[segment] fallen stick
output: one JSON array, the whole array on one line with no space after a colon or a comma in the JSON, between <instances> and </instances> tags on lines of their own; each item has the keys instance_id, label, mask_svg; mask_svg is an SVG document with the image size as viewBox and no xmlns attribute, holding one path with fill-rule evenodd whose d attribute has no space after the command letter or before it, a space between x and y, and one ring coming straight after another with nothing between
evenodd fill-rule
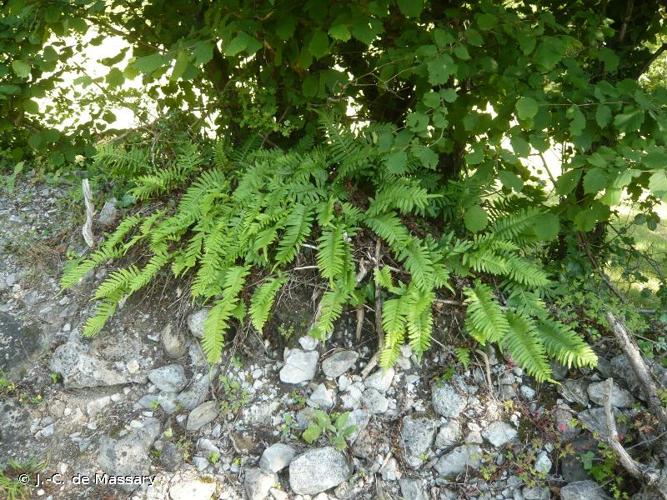
<instances>
[{"instance_id":1,"label":"fallen stick","mask_svg":"<svg viewBox=\"0 0 667 500\"><path fill-rule=\"evenodd\" d=\"M648 403L649 408L654 415L660 421L660 433L667 431L667 414L658 395L657 387L642 356L631 335L621 321L616 318L611 312L607 312L607 318L611 326L615 336L621 348L629 360L634 372L638 378Z\"/></svg>"},{"instance_id":2,"label":"fallen stick","mask_svg":"<svg viewBox=\"0 0 667 500\"><path fill-rule=\"evenodd\" d=\"M613 381L612 377L606 380L606 387L604 403L604 407L607 429L607 442L619 459L620 463L630 475L648 485L657 489L663 499L667 499L667 491L660 487L661 480L665 480L666 478L661 478L661 472L654 468L640 463L633 459L621 444L619 439L611 402L612 401Z\"/></svg>"}]
</instances>

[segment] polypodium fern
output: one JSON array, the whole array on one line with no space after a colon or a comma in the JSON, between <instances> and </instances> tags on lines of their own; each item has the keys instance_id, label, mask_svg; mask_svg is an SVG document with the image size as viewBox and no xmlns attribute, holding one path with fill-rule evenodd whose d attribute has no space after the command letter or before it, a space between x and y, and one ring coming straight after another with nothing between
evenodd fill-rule
<instances>
[{"instance_id":1,"label":"polypodium fern","mask_svg":"<svg viewBox=\"0 0 667 500\"><path fill-rule=\"evenodd\" d=\"M467 309L466 330L481 343L495 342L540 381L550 378L547 356L573 366L595 363L594 354L574 332L549 319L549 312L542 298L551 283L545 269L533 260L528 250L536 245L535 226L541 212L521 204L482 199L487 190L482 179L441 183L432 164L424 171L414 153L418 149L379 151L374 127L353 133L333 120L323 121L324 141L302 141L304 147L284 151L260 147L264 140L251 139L241 148L230 149L218 140L206 154L205 145L180 144L156 155L158 164L137 169L135 194L142 199L177 192L178 203L143 215L131 216L93 253L69 266L62 279L63 286L72 286L93 268L123 256L135 245L143 244L142 260L111 272L96 291L97 312L86 324L85 333L98 334L120 304L169 266L176 277L192 272L191 298L211 305L202 344L210 362L220 360L226 333L234 321L248 321L260 332L269 319L276 296L298 257L300 270L316 267L325 287L309 333L323 340L332 332L346 305L357 307L367 300L382 299L383 348L379 359L383 367L395 362L406 342L418 356L430 348L433 331L433 306L441 289L448 288L451 274L476 281L464 290ZM456 215L471 204L490 207L491 225L471 237ZM105 152L107 160L128 168L138 164L141 154L121 150ZM368 245L383 249L373 274L358 273L356 258L368 261ZM389 168L388 154L407 156L404 166ZM246 285L248 274L262 275L262 285ZM376 129L383 135L393 130L389 124Z\"/></svg>"}]
</instances>

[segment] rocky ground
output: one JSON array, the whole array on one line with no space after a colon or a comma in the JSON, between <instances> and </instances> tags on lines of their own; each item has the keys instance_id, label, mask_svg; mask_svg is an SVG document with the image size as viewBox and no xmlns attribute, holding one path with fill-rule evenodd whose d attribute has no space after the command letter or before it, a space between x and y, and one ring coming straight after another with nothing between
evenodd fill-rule
<instances>
[{"instance_id":1,"label":"rocky ground","mask_svg":"<svg viewBox=\"0 0 667 500\"><path fill-rule=\"evenodd\" d=\"M626 358L613 352L600 352L599 370L582 373L555 367L561 385L539 385L494 351L473 354L473 362L467 369L454 361L450 329L443 323L432 353L420 362L405 348L394 370L363 372L373 352L372 334L355 340L354 321L343 321L335 335L325 345L303 336L303 329L289 319L299 307L299 294L283 299L271 342L251 332L237 332L222 364L211 368L204 360L199 343L206 309L191 309L178 283L165 283L121 308L107 329L94 340L80 337L81 326L90 312L89 296L107 270L98 270L73 291L61 292L56 280L68 253L83 250L79 229L82 208L71 202L66 189L24 183L12 194L3 193L0 202L0 463L9 478L25 472L28 496L43 498L121 498L192 500L216 498L287 499L456 499L606 499L619 481L618 468L600 474L606 456L595 438L605 433L602 379L612 376L617 380L613 400L621 431L638 443L651 434L651 420L637 397L639 392ZM622 490L638 489L630 478L619 477ZM106 211L106 223L113 223L114 212Z\"/></svg>"}]
</instances>

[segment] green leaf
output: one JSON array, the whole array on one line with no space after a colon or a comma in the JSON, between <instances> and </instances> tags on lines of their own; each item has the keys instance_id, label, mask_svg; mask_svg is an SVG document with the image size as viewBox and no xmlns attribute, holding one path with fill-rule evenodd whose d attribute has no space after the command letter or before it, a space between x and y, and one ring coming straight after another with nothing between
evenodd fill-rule
<instances>
[{"instance_id":1,"label":"green leaf","mask_svg":"<svg viewBox=\"0 0 667 500\"><path fill-rule=\"evenodd\" d=\"M423 95L422 101L425 105L430 108L436 108L441 105L440 96L438 93L431 91Z\"/></svg>"},{"instance_id":2,"label":"green leaf","mask_svg":"<svg viewBox=\"0 0 667 500\"><path fill-rule=\"evenodd\" d=\"M599 50L598 59L604 63L605 72L614 72L618 67L619 62L619 58L614 51L606 47L604 47Z\"/></svg>"},{"instance_id":3,"label":"green leaf","mask_svg":"<svg viewBox=\"0 0 667 500\"><path fill-rule=\"evenodd\" d=\"M522 191L523 185L523 181L519 176L512 172L505 170L499 173L498 175L501 182L505 187L512 189L518 192Z\"/></svg>"},{"instance_id":4,"label":"green leaf","mask_svg":"<svg viewBox=\"0 0 667 500\"><path fill-rule=\"evenodd\" d=\"M312 444L314 442L321 436L322 430L319 426L311 424L307 429L303 432L302 437L308 444Z\"/></svg>"},{"instance_id":5,"label":"green leaf","mask_svg":"<svg viewBox=\"0 0 667 500\"><path fill-rule=\"evenodd\" d=\"M439 159L438 154L428 147L421 145L417 144L412 147L412 152L419 160L424 167L428 169L435 169L438 163Z\"/></svg>"},{"instance_id":6,"label":"green leaf","mask_svg":"<svg viewBox=\"0 0 667 500\"><path fill-rule=\"evenodd\" d=\"M465 31L465 35L466 39L470 45L477 47L481 47L483 44L483 38L477 30L470 28Z\"/></svg>"},{"instance_id":7,"label":"green leaf","mask_svg":"<svg viewBox=\"0 0 667 500\"><path fill-rule=\"evenodd\" d=\"M651 169L667 168L667 154L663 151L652 151L647 154L642 160L644 164L647 167Z\"/></svg>"},{"instance_id":8,"label":"green leaf","mask_svg":"<svg viewBox=\"0 0 667 500\"><path fill-rule=\"evenodd\" d=\"M571 121L570 124L570 132L574 137L581 135L586 125L586 121L585 116L580 110L579 106L573 105L567 110L566 114Z\"/></svg>"},{"instance_id":9,"label":"green leaf","mask_svg":"<svg viewBox=\"0 0 667 500\"><path fill-rule=\"evenodd\" d=\"M315 59L319 59L328 54L329 52L329 38L325 32L319 30L314 32L310 41L308 45L308 49Z\"/></svg>"},{"instance_id":10,"label":"green leaf","mask_svg":"<svg viewBox=\"0 0 667 500\"><path fill-rule=\"evenodd\" d=\"M283 16L280 20L276 26L275 31L278 36L281 40L286 41L290 39L293 35L296 27L297 21L296 17L292 16Z\"/></svg>"},{"instance_id":11,"label":"green leaf","mask_svg":"<svg viewBox=\"0 0 667 500\"><path fill-rule=\"evenodd\" d=\"M397 0L398 7L402 14L409 18L415 18L419 17L423 9L423 0Z\"/></svg>"},{"instance_id":12,"label":"green leaf","mask_svg":"<svg viewBox=\"0 0 667 500\"><path fill-rule=\"evenodd\" d=\"M577 169L569 171L559 177L556 183L556 190L559 195L566 195L570 193L576 186L581 176L581 170Z\"/></svg>"},{"instance_id":13,"label":"green leaf","mask_svg":"<svg viewBox=\"0 0 667 500\"><path fill-rule=\"evenodd\" d=\"M116 87L120 86L124 83L125 79L123 73L120 69L116 68L112 68L107 74L105 78L106 83L112 87Z\"/></svg>"},{"instance_id":14,"label":"green leaf","mask_svg":"<svg viewBox=\"0 0 667 500\"><path fill-rule=\"evenodd\" d=\"M595 117L597 123L600 128L604 128L610 123L611 119L612 113L609 107L603 104L597 106Z\"/></svg>"},{"instance_id":15,"label":"green leaf","mask_svg":"<svg viewBox=\"0 0 667 500\"><path fill-rule=\"evenodd\" d=\"M592 193L596 193L600 191L606 187L609 179L607 173L601 169L596 167L590 170L585 174L583 182L584 190L586 194Z\"/></svg>"},{"instance_id":16,"label":"green leaf","mask_svg":"<svg viewBox=\"0 0 667 500\"><path fill-rule=\"evenodd\" d=\"M531 149L530 145L524 138L519 135L513 135L510 139L511 144L514 151L518 156L523 157L527 157L530 155Z\"/></svg>"},{"instance_id":17,"label":"green leaf","mask_svg":"<svg viewBox=\"0 0 667 500\"><path fill-rule=\"evenodd\" d=\"M478 27L483 31L488 31L495 27L497 22L497 17L491 14L487 13L483 13L475 16L477 23Z\"/></svg>"},{"instance_id":18,"label":"green leaf","mask_svg":"<svg viewBox=\"0 0 667 500\"><path fill-rule=\"evenodd\" d=\"M161 53L155 53L148 56L139 57L134 61L133 66L139 71L145 74L149 74L153 72L165 64L167 60Z\"/></svg>"},{"instance_id":19,"label":"green leaf","mask_svg":"<svg viewBox=\"0 0 667 500\"><path fill-rule=\"evenodd\" d=\"M616 128L625 132L630 132L638 130L641 126L644 120L644 111L640 109L635 110L626 113L618 114L614 119L614 125Z\"/></svg>"},{"instance_id":20,"label":"green leaf","mask_svg":"<svg viewBox=\"0 0 667 500\"><path fill-rule=\"evenodd\" d=\"M338 24L331 27L328 32L330 36L334 39L342 41L347 41L351 38L351 34L347 26L342 24Z\"/></svg>"},{"instance_id":21,"label":"green leaf","mask_svg":"<svg viewBox=\"0 0 667 500\"><path fill-rule=\"evenodd\" d=\"M446 83L449 79L451 75L455 74L458 68L449 54L440 54L437 58L431 61L427 64L427 68L429 76L429 82L433 85L438 85Z\"/></svg>"},{"instance_id":22,"label":"green leaf","mask_svg":"<svg viewBox=\"0 0 667 500\"><path fill-rule=\"evenodd\" d=\"M262 45L258 40L244 32L240 32L235 38L231 40L229 44L225 47L224 54L228 56L235 56L245 51L248 55L252 55L260 49Z\"/></svg>"},{"instance_id":23,"label":"green leaf","mask_svg":"<svg viewBox=\"0 0 667 500\"><path fill-rule=\"evenodd\" d=\"M457 100L458 96L456 89L452 88L448 88L440 91L440 94L445 101L449 103L452 103Z\"/></svg>"},{"instance_id":24,"label":"green leaf","mask_svg":"<svg viewBox=\"0 0 667 500\"><path fill-rule=\"evenodd\" d=\"M527 120L532 118L536 115L538 111L538 107L537 103L533 98L529 97L521 97L517 102L515 106L517 113L518 117L522 120Z\"/></svg>"},{"instance_id":25,"label":"green leaf","mask_svg":"<svg viewBox=\"0 0 667 500\"><path fill-rule=\"evenodd\" d=\"M29 64L21 60L17 59L11 62L11 66L15 74L20 78L28 78L30 75L31 68Z\"/></svg>"},{"instance_id":26,"label":"green leaf","mask_svg":"<svg viewBox=\"0 0 667 500\"><path fill-rule=\"evenodd\" d=\"M488 224L488 217L486 213L482 207L478 205L474 205L467 210L464 215L464 223L466 228L470 231L474 233L478 232L484 229Z\"/></svg>"},{"instance_id":27,"label":"green leaf","mask_svg":"<svg viewBox=\"0 0 667 500\"><path fill-rule=\"evenodd\" d=\"M554 37L543 37L542 41L536 50L534 57L537 62L547 70L551 70L561 59L564 53L565 49L563 42L559 39Z\"/></svg>"},{"instance_id":28,"label":"green leaf","mask_svg":"<svg viewBox=\"0 0 667 500\"><path fill-rule=\"evenodd\" d=\"M186 51L182 50L178 52L178 53L170 79L172 81L176 81L183 76L188 66L190 59L189 55Z\"/></svg>"},{"instance_id":29,"label":"green leaf","mask_svg":"<svg viewBox=\"0 0 667 500\"><path fill-rule=\"evenodd\" d=\"M199 66L203 65L207 63L213 58L213 54L214 46L212 42L208 41L200 41L195 44L193 52L194 58L194 62L195 66Z\"/></svg>"},{"instance_id":30,"label":"green leaf","mask_svg":"<svg viewBox=\"0 0 667 500\"><path fill-rule=\"evenodd\" d=\"M560 225L558 216L554 214L549 213L540 215L535 218L535 224L534 228L537 238L543 241L550 241L554 239L558 236Z\"/></svg>"},{"instance_id":31,"label":"green leaf","mask_svg":"<svg viewBox=\"0 0 667 500\"><path fill-rule=\"evenodd\" d=\"M659 171L650 176L649 182L649 189L654 193L662 197L667 191L667 175L665 171Z\"/></svg>"},{"instance_id":32,"label":"green leaf","mask_svg":"<svg viewBox=\"0 0 667 500\"><path fill-rule=\"evenodd\" d=\"M470 60L470 56L467 49L464 45L457 45L454 49L454 53L459 59L464 60Z\"/></svg>"},{"instance_id":33,"label":"green leaf","mask_svg":"<svg viewBox=\"0 0 667 500\"><path fill-rule=\"evenodd\" d=\"M389 173L396 175L400 175L406 171L407 163L407 154L403 151L398 151L388 156L385 161L385 165Z\"/></svg>"}]
</instances>

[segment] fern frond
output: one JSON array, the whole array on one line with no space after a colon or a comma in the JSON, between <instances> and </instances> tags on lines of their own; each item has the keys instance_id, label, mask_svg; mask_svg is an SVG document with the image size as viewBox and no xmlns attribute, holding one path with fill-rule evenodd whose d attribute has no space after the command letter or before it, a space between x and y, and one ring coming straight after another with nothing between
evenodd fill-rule
<instances>
[{"instance_id":1,"label":"fern frond","mask_svg":"<svg viewBox=\"0 0 667 500\"><path fill-rule=\"evenodd\" d=\"M87 320L83 328L83 336L90 337L97 335L103 328L107 322L114 314L117 306L117 302L103 301L97 304L95 314Z\"/></svg>"},{"instance_id":2,"label":"fern frond","mask_svg":"<svg viewBox=\"0 0 667 500\"><path fill-rule=\"evenodd\" d=\"M548 354L565 366L579 368L583 366L588 366L592 368L597 365L597 356L588 344L575 332L572 329L560 322L549 319L544 319L537 323L537 330L539 338L543 343Z\"/></svg>"},{"instance_id":3,"label":"fern frond","mask_svg":"<svg viewBox=\"0 0 667 500\"><path fill-rule=\"evenodd\" d=\"M428 249L418 239L414 239L402 249L399 256L404 265L411 275L417 287L424 292L431 290L433 287L435 272L431 255Z\"/></svg>"},{"instance_id":4,"label":"fern frond","mask_svg":"<svg viewBox=\"0 0 667 500\"><path fill-rule=\"evenodd\" d=\"M390 184L379 191L371 203L367 213L372 216L382 213L394 208L403 214L407 214L415 212L423 214L432 197L425 188L421 187L417 181L403 178Z\"/></svg>"},{"instance_id":5,"label":"fern frond","mask_svg":"<svg viewBox=\"0 0 667 500\"><path fill-rule=\"evenodd\" d=\"M313 337L323 341L333 330L335 321L342 315L343 306L347 298L347 293L339 288L326 291L320 302L319 316L313 325L309 334Z\"/></svg>"},{"instance_id":6,"label":"fern frond","mask_svg":"<svg viewBox=\"0 0 667 500\"><path fill-rule=\"evenodd\" d=\"M343 224L337 223L332 227L325 230L319 240L317 255L317 262L321 275L331 283L342 273L345 263L345 257L346 253L345 248L347 244L343 238Z\"/></svg>"},{"instance_id":7,"label":"fern frond","mask_svg":"<svg viewBox=\"0 0 667 500\"><path fill-rule=\"evenodd\" d=\"M535 221L535 217L541 213L541 210L536 208L526 208L514 213L498 218L494 223L491 231L496 238L501 239L510 239L515 238L532 228Z\"/></svg>"},{"instance_id":8,"label":"fern frond","mask_svg":"<svg viewBox=\"0 0 667 500\"><path fill-rule=\"evenodd\" d=\"M210 310L204 324L204 334L202 340L202 348L210 363L215 363L220 360L224 343L224 335L229 325L229 321L233 314L236 306L234 302L221 298Z\"/></svg>"},{"instance_id":9,"label":"fern frond","mask_svg":"<svg viewBox=\"0 0 667 500\"><path fill-rule=\"evenodd\" d=\"M286 220L286 229L280 241L275 258L276 264L285 264L291 262L296 256L301 246L305 241L311 231L311 207L301 204L297 204L289 215Z\"/></svg>"},{"instance_id":10,"label":"fern frond","mask_svg":"<svg viewBox=\"0 0 667 500\"><path fill-rule=\"evenodd\" d=\"M507 275L515 281L524 285L536 288L543 288L549 284L549 280L545 272L529 260L515 256L511 258L507 259Z\"/></svg>"},{"instance_id":11,"label":"fern frond","mask_svg":"<svg viewBox=\"0 0 667 500\"><path fill-rule=\"evenodd\" d=\"M251 299L250 312L251 321L253 325L258 332L262 332L274 302L277 293L286 281L284 277L270 279L256 289Z\"/></svg>"},{"instance_id":12,"label":"fern frond","mask_svg":"<svg viewBox=\"0 0 667 500\"><path fill-rule=\"evenodd\" d=\"M509 325L505 315L500 306L496 300L490 287L482 283L478 283L472 288L467 288L463 291L466 296L467 313L466 324L469 328L472 328L471 335L483 343L487 341L496 342L500 341L507 333L509 329Z\"/></svg>"},{"instance_id":13,"label":"fern frond","mask_svg":"<svg viewBox=\"0 0 667 500\"><path fill-rule=\"evenodd\" d=\"M507 319L510 327L503 339L502 344L509 352L516 363L524 369L539 382L551 380L552 374L550 366L547 359L544 345L540 342L535 325L529 318L512 313L507 313Z\"/></svg>"},{"instance_id":14,"label":"fern frond","mask_svg":"<svg viewBox=\"0 0 667 500\"><path fill-rule=\"evenodd\" d=\"M405 226L393 212L389 212L375 216L369 216L364 219L364 224L367 226L381 238L387 242L394 250L401 250L410 240L410 234Z\"/></svg>"},{"instance_id":15,"label":"fern frond","mask_svg":"<svg viewBox=\"0 0 667 500\"><path fill-rule=\"evenodd\" d=\"M435 295L432 291L426 292L416 289L410 294L411 298L407 310L406 321L409 343L413 351L417 356L421 356L430 346L432 334L432 325L433 321L432 310L432 305Z\"/></svg>"}]
</instances>

